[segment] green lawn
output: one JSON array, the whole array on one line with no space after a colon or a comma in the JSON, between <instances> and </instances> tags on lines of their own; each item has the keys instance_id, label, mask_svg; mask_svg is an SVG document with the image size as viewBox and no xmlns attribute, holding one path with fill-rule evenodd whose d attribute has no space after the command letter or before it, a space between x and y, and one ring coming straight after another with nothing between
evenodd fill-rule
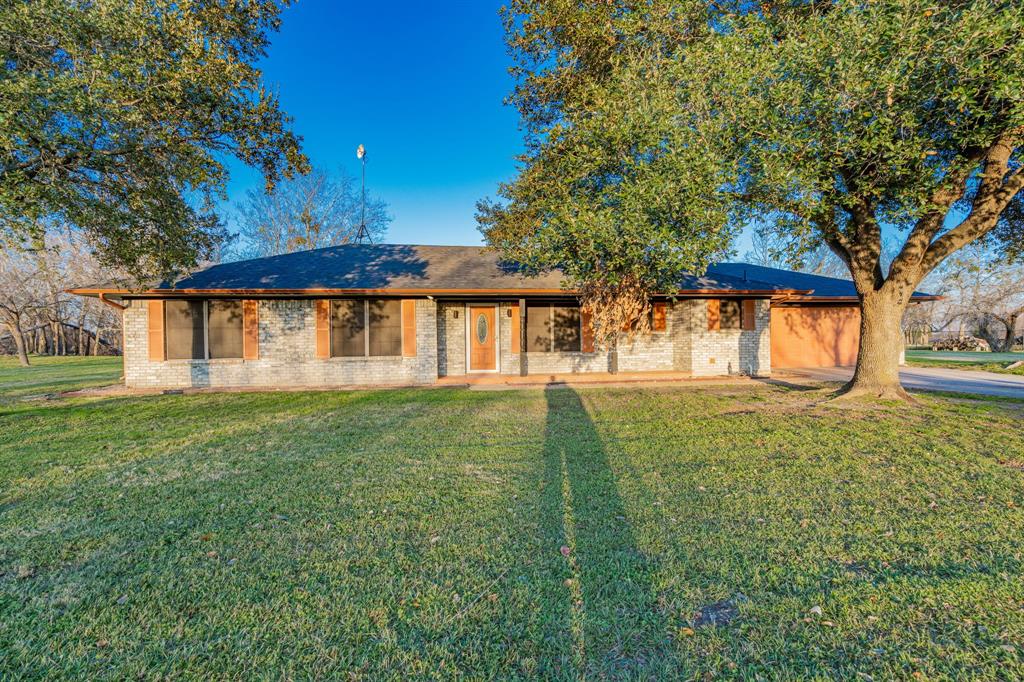
<instances>
[{"instance_id":1,"label":"green lawn","mask_svg":"<svg viewBox=\"0 0 1024 682\"><path fill-rule=\"evenodd\" d=\"M16 357L0 355L0 404L16 399L31 397L42 397L59 392L117 383L122 372L122 357L60 357L30 356L30 368L24 368L19 365Z\"/></svg>"},{"instance_id":2,"label":"green lawn","mask_svg":"<svg viewBox=\"0 0 1024 682\"><path fill-rule=\"evenodd\" d=\"M1014 374L1024 376L1024 366L1012 370L1007 367L1019 361L1024 361L1024 353L951 352L943 351L908 350L906 354L907 365L914 367L935 367L955 369L988 371L998 373Z\"/></svg>"},{"instance_id":3,"label":"green lawn","mask_svg":"<svg viewBox=\"0 0 1024 682\"><path fill-rule=\"evenodd\" d=\"M1024 675L1024 404L921 396L917 408L822 405L826 392L754 384L727 387L567 389L480 392L452 389L317 393L247 393L0 402L0 679L259 678L283 679L535 678L560 679L867 679L1018 679ZM23 392L8 366L4 392ZM72 385L87 373L75 364Z\"/></svg>"}]
</instances>

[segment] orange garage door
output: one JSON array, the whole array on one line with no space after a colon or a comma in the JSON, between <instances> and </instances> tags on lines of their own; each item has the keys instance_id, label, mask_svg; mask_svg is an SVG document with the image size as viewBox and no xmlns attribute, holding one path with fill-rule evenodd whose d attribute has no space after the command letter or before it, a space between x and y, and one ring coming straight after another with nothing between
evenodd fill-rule
<instances>
[{"instance_id":1,"label":"orange garage door","mask_svg":"<svg viewBox=\"0 0 1024 682\"><path fill-rule=\"evenodd\" d=\"M825 306L773 306L771 310L771 362L773 368L802 367L823 367L855 364L858 350L860 312L856 306L833 307Z\"/></svg>"}]
</instances>

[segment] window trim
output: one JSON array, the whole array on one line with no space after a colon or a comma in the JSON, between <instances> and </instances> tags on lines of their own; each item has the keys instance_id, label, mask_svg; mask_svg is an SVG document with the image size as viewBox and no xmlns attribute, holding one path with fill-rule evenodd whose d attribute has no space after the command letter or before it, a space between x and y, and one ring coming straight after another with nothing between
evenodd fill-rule
<instances>
[{"instance_id":1,"label":"window trim","mask_svg":"<svg viewBox=\"0 0 1024 682\"><path fill-rule=\"evenodd\" d=\"M402 310L400 298L386 297L371 298L367 297L348 297L344 298L328 298L328 360L334 360L353 361L375 359L384 359L405 358L403 353L405 338L405 329L402 323ZM396 355L370 355L370 334L369 303L371 301L397 301L399 305L399 332L400 336L399 351ZM363 305L363 320L364 328L363 355L334 355L334 302L339 301L353 301L360 301Z\"/></svg>"},{"instance_id":2,"label":"window trim","mask_svg":"<svg viewBox=\"0 0 1024 682\"><path fill-rule=\"evenodd\" d=\"M524 351L531 353L544 355L572 353L586 354L583 350L583 319L582 308L577 301L575 307L580 311L578 316L579 348L576 350L555 350L555 326L554 309L556 306L565 307L572 307L571 305L567 306L561 301L557 300L546 300L543 299L532 301L535 308L539 305L547 306L548 310L550 351L541 351L529 350L529 341ZM529 313L531 301L526 301L526 323L524 326L528 328Z\"/></svg>"}]
</instances>

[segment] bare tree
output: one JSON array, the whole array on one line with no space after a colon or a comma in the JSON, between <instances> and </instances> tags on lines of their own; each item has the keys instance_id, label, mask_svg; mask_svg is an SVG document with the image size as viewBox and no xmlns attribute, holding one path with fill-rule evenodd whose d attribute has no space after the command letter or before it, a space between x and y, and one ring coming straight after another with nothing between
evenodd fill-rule
<instances>
[{"instance_id":1,"label":"bare tree","mask_svg":"<svg viewBox=\"0 0 1024 682\"><path fill-rule=\"evenodd\" d=\"M0 321L13 338L15 348L21 365L28 366L29 362L25 336L25 328L45 304L41 298L37 280L37 269L34 260L26 252L5 247L0 254Z\"/></svg>"},{"instance_id":2,"label":"bare tree","mask_svg":"<svg viewBox=\"0 0 1024 682\"><path fill-rule=\"evenodd\" d=\"M968 247L961 255L950 259L940 271L943 282L943 292L948 300L944 317L951 323L958 320L966 322L978 336L984 339L994 351L1010 351L1015 343L1015 331L1020 320L1024 319L1024 266L1008 263L983 245Z\"/></svg>"},{"instance_id":3,"label":"bare tree","mask_svg":"<svg viewBox=\"0 0 1024 682\"><path fill-rule=\"evenodd\" d=\"M52 227L32 243L7 244L0 252L0 324L13 340L14 349L22 365L29 365L29 352L60 355L75 352L81 355L90 353L99 354L102 345L106 351L117 351L120 344L120 316L118 312L94 300L70 295L64 292L70 287L110 280L112 274L101 267L80 233L72 229Z\"/></svg>"},{"instance_id":4,"label":"bare tree","mask_svg":"<svg viewBox=\"0 0 1024 682\"><path fill-rule=\"evenodd\" d=\"M301 250L346 244L355 241L361 220L361 187L355 179L344 173L333 175L318 169L308 174L280 183L270 194L250 189L238 210L240 224L237 242L228 255L243 258L270 256ZM387 211L387 204L381 200L367 197L365 218L371 241L375 241L383 236L391 219Z\"/></svg>"}]
</instances>

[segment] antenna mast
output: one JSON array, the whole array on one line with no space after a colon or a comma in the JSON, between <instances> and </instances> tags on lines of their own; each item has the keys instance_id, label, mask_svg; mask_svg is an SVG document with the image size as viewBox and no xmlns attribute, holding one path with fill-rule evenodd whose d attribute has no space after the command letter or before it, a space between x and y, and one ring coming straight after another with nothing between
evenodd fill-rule
<instances>
[{"instance_id":1,"label":"antenna mast","mask_svg":"<svg viewBox=\"0 0 1024 682\"><path fill-rule=\"evenodd\" d=\"M366 172L366 149L361 143L356 150L357 157L361 162L362 177L361 196L361 217L360 222L355 239L356 243L363 243L364 238L367 243L373 243L366 223L366 190L365 186Z\"/></svg>"}]
</instances>

